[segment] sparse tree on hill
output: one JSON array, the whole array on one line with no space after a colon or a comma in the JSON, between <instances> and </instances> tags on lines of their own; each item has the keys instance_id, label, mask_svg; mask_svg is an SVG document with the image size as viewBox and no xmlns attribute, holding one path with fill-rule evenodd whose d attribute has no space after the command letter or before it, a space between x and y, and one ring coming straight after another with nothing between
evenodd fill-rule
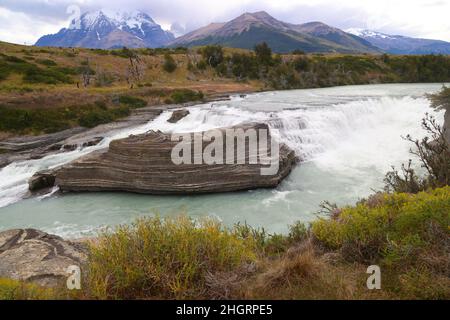
<instances>
[{"instance_id":1,"label":"sparse tree on hill","mask_svg":"<svg viewBox=\"0 0 450 320\"><path fill-rule=\"evenodd\" d=\"M92 70L90 67L89 59L87 58L81 69L81 76L82 82L84 87L88 87L90 85L92 74Z\"/></svg>"},{"instance_id":2,"label":"sparse tree on hill","mask_svg":"<svg viewBox=\"0 0 450 320\"><path fill-rule=\"evenodd\" d=\"M134 87L134 84L141 82L145 72L145 64L137 53L125 47L124 47L122 51L128 57L129 63L126 70L126 74L125 78L131 89Z\"/></svg>"},{"instance_id":3,"label":"sparse tree on hill","mask_svg":"<svg viewBox=\"0 0 450 320\"><path fill-rule=\"evenodd\" d=\"M166 72L171 73L175 71L177 67L177 65L175 61L171 55L167 53L164 57L164 61L163 68Z\"/></svg>"},{"instance_id":4,"label":"sparse tree on hill","mask_svg":"<svg viewBox=\"0 0 450 320\"><path fill-rule=\"evenodd\" d=\"M272 55L272 51L271 49L266 42L262 42L264 43L258 44L256 45L254 49L257 59L259 64L266 66L268 66L272 64L273 60Z\"/></svg>"},{"instance_id":5,"label":"sparse tree on hill","mask_svg":"<svg viewBox=\"0 0 450 320\"><path fill-rule=\"evenodd\" d=\"M203 57L206 62L211 68L215 68L216 67L223 62L224 58L223 48L221 46L211 45L210 46L206 46L206 47L201 49L201 53Z\"/></svg>"}]
</instances>

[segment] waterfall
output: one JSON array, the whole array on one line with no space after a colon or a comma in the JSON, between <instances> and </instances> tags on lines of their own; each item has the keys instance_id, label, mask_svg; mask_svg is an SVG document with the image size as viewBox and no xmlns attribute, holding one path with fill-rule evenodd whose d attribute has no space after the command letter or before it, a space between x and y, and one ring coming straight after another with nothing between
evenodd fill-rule
<instances>
[{"instance_id":1,"label":"waterfall","mask_svg":"<svg viewBox=\"0 0 450 320\"><path fill-rule=\"evenodd\" d=\"M154 120L144 125L111 133L99 145L69 152L46 156L42 159L14 162L0 170L0 208L21 200L27 194L28 180L35 172L45 169L50 169L67 163L96 150L107 147L112 140L123 138L133 134L140 134L152 130L160 130L164 132L181 132L202 131L216 128L233 126L245 122L267 122L272 129L277 129L279 140L294 149L304 161L312 161L331 172L346 170L355 174L361 173L361 168L372 167L381 172L388 170L390 165L406 161L409 157L407 143L400 138L408 133L420 139L424 133L420 126L420 120L426 112L434 113L428 106L428 101L424 98L413 94L389 95L375 86L372 91L366 86L361 94L358 90L354 95L349 88L340 91L336 89L302 90L280 93L276 92L251 95L247 98L235 98L230 101L209 103L189 108L190 114L175 124L167 122L172 112L166 111Z\"/></svg>"}]
</instances>

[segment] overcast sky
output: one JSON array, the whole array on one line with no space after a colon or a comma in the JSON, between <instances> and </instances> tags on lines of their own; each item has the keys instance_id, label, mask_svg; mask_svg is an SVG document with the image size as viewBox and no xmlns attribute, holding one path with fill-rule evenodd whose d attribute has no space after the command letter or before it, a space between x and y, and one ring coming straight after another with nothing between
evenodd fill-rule
<instances>
[{"instance_id":1,"label":"overcast sky","mask_svg":"<svg viewBox=\"0 0 450 320\"><path fill-rule=\"evenodd\" d=\"M220 22L229 20L245 12L251 12L264 10L279 20L294 23L302 23L312 21L321 21L330 25L344 29L354 27L370 29L387 33L444 40L450 41L450 0L310 0L149 0L0 0L0 40L9 42L33 44L41 35L55 33L60 29L69 25L70 17L66 9L73 4L79 6L82 12L104 8L109 9L133 10L133 9L145 11L166 29L170 29L171 24L177 22L189 31L212 22Z\"/></svg>"}]
</instances>

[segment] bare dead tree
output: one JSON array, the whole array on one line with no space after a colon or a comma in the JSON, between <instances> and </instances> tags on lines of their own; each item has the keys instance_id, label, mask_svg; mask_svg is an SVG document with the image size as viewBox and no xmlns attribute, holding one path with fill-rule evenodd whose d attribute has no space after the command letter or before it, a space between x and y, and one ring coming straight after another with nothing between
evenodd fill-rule
<instances>
[{"instance_id":1,"label":"bare dead tree","mask_svg":"<svg viewBox=\"0 0 450 320\"><path fill-rule=\"evenodd\" d=\"M129 58L129 63L126 70L126 80L131 89L134 87L134 84L141 82L144 76L145 72L145 64L138 54L135 52L131 50L123 48Z\"/></svg>"},{"instance_id":2,"label":"bare dead tree","mask_svg":"<svg viewBox=\"0 0 450 320\"><path fill-rule=\"evenodd\" d=\"M450 184L450 153L449 146L445 139L445 132L442 126L439 125L434 117L428 114L425 117L422 121L422 126L429 134L429 135L420 140L414 139L409 135L405 138L414 144L415 148L410 150L410 153L418 157L423 168L425 168L432 181L435 181L439 186L448 185Z\"/></svg>"},{"instance_id":3,"label":"bare dead tree","mask_svg":"<svg viewBox=\"0 0 450 320\"><path fill-rule=\"evenodd\" d=\"M90 67L90 63L88 57L81 69L81 79L84 87L88 87L90 85L92 73L92 69Z\"/></svg>"},{"instance_id":4,"label":"bare dead tree","mask_svg":"<svg viewBox=\"0 0 450 320\"><path fill-rule=\"evenodd\" d=\"M427 114L422 121L422 126L429 135L421 139L415 139L408 135L404 139L412 143L415 147L410 149L410 153L416 156L427 173L424 177L418 177L411 165L413 160L409 160L408 165L402 165L400 173L394 169L386 174L385 181L386 186L385 190L389 192L392 191L400 192L415 193L430 188L442 187L450 184L450 148L445 138L445 130L441 127L433 116Z\"/></svg>"}]
</instances>

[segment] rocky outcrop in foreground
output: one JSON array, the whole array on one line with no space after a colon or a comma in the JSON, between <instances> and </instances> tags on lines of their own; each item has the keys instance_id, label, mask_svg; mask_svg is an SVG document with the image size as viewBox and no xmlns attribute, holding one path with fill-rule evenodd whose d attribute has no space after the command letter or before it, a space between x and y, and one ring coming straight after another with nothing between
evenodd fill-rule
<instances>
[{"instance_id":1,"label":"rocky outcrop in foreground","mask_svg":"<svg viewBox=\"0 0 450 320\"><path fill-rule=\"evenodd\" d=\"M277 186L290 172L297 161L294 151L290 149L285 145L280 145L279 167L278 172L272 175L261 175L261 168L266 166L259 164L249 164L248 147L246 155L245 164L219 164L209 165L204 163L200 164L174 164L171 157L172 149L179 143L171 140L171 135L152 131L146 134L135 136L120 140L113 141L108 150L98 151L62 167L55 172L56 182L62 192L97 191L124 191L149 194L187 194L225 192L261 188L271 188ZM242 129L268 129L267 124L246 124L238 127ZM203 148L212 142L203 142ZM223 134L226 129L220 129Z\"/></svg>"},{"instance_id":2,"label":"rocky outcrop in foreground","mask_svg":"<svg viewBox=\"0 0 450 320\"><path fill-rule=\"evenodd\" d=\"M74 265L81 267L87 261L87 250L80 244L66 241L57 236L48 234L34 229L17 229L0 232L0 278L8 278L18 280L31 281L43 286L55 286L68 277L67 270L68 267Z\"/></svg>"}]
</instances>

